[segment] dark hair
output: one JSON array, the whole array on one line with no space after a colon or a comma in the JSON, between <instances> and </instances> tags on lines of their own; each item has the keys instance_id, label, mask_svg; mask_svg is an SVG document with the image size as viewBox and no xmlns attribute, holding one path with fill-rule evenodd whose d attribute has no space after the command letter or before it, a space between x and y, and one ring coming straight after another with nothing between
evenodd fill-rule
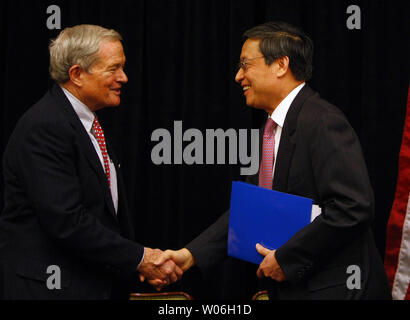
<instances>
[{"instance_id":1,"label":"dark hair","mask_svg":"<svg viewBox=\"0 0 410 320\"><path fill-rule=\"evenodd\" d=\"M294 26L284 22L269 22L249 29L242 35L247 39L261 39L259 46L261 52L265 58L266 65L270 65L277 59L284 56L288 56L289 60L289 66L295 78L300 81L305 81L311 79L313 67L312 65L313 49L313 42L302 30Z\"/></svg>"}]
</instances>

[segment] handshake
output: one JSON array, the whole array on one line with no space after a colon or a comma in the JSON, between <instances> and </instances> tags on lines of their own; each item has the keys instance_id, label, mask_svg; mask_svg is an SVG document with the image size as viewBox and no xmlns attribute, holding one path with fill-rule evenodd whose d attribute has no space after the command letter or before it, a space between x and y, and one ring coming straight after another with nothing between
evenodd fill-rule
<instances>
[{"instance_id":1,"label":"handshake","mask_svg":"<svg viewBox=\"0 0 410 320\"><path fill-rule=\"evenodd\" d=\"M141 282L147 281L158 290L160 290L164 287L181 279L183 273L196 264L194 257L188 249L184 248L176 251L172 250L163 251L159 249L152 249L146 247L143 261L138 269ZM276 250L270 250L257 243L256 245L256 249L264 258L257 271L257 276L260 278L267 277L279 282L285 281L286 277L276 259Z\"/></svg>"},{"instance_id":2,"label":"handshake","mask_svg":"<svg viewBox=\"0 0 410 320\"><path fill-rule=\"evenodd\" d=\"M138 269L139 275L141 282L147 281L158 290L160 290L164 287L181 279L183 273L195 264L194 258L189 250L185 248L178 250L179 251L169 250L163 251L159 249L153 249L146 247L144 258Z\"/></svg>"}]
</instances>

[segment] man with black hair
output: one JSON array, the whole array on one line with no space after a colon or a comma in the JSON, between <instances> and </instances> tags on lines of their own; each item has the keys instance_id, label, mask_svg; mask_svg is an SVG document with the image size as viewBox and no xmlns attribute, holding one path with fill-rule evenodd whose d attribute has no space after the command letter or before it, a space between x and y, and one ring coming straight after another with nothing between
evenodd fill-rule
<instances>
[{"instance_id":1,"label":"man with black hair","mask_svg":"<svg viewBox=\"0 0 410 320\"><path fill-rule=\"evenodd\" d=\"M376 248L371 229L371 223L374 213L374 198L360 144L354 131L341 111L323 99L306 84L312 74L313 43L309 37L296 27L282 22L269 22L246 31L237 74L234 80L242 86L247 106L267 111L267 120L262 130L262 158L259 172L254 176L248 177L248 182L266 188L310 198L321 208L321 214L311 223L299 231L277 250L270 250L257 244L255 249L265 257L257 272L257 276L266 280L263 285L268 289L271 299L391 299L387 280L381 259ZM172 258L184 271L196 264L204 272L226 257L229 211L184 248L177 251L167 250L156 263L160 264ZM353 287L348 285L349 272L351 266L359 267L361 282Z\"/></svg>"}]
</instances>

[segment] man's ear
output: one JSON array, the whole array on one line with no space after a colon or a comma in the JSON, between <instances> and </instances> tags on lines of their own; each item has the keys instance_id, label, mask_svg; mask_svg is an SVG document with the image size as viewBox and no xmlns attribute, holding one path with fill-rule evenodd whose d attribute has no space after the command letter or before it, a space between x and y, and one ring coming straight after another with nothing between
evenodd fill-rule
<instances>
[{"instance_id":1,"label":"man's ear","mask_svg":"<svg viewBox=\"0 0 410 320\"><path fill-rule=\"evenodd\" d=\"M68 73L71 81L73 83L77 86L80 87L82 87L83 83L83 74L85 71L81 66L76 64L76 65L71 66Z\"/></svg>"},{"instance_id":2,"label":"man's ear","mask_svg":"<svg viewBox=\"0 0 410 320\"><path fill-rule=\"evenodd\" d=\"M289 58L288 56L284 56L282 57L281 57L276 60L277 64L277 76L280 77L284 76L287 72L289 68Z\"/></svg>"}]
</instances>

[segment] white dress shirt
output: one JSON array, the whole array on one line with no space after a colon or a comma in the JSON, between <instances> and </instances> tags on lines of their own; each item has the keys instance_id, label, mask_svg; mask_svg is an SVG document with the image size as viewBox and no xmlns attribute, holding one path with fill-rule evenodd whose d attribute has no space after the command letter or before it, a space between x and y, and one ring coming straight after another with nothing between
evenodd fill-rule
<instances>
[{"instance_id":1,"label":"white dress shirt","mask_svg":"<svg viewBox=\"0 0 410 320\"><path fill-rule=\"evenodd\" d=\"M71 104L74 110L80 119L80 120L88 134L96 152L100 160L102 167L105 173L104 162L102 154L97 140L94 134L93 125L94 120L96 116L88 107L67 90L65 88L61 87ZM118 198L117 179L115 167L108 154L110 172L110 176L111 194L116 214L117 213L118 207Z\"/></svg>"},{"instance_id":2,"label":"white dress shirt","mask_svg":"<svg viewBox=\"0 0 410 320\"><path fill-rule=\"evenodd\" d=\"M272 173L274 175L275 168L278 149L279 147L282 130L287 113L293 101L305 84L304 82L292 90L280 103L273 112L270 117L277 125L275 136L275 140L274 161Z\"/></svg>"}]
</instances>

